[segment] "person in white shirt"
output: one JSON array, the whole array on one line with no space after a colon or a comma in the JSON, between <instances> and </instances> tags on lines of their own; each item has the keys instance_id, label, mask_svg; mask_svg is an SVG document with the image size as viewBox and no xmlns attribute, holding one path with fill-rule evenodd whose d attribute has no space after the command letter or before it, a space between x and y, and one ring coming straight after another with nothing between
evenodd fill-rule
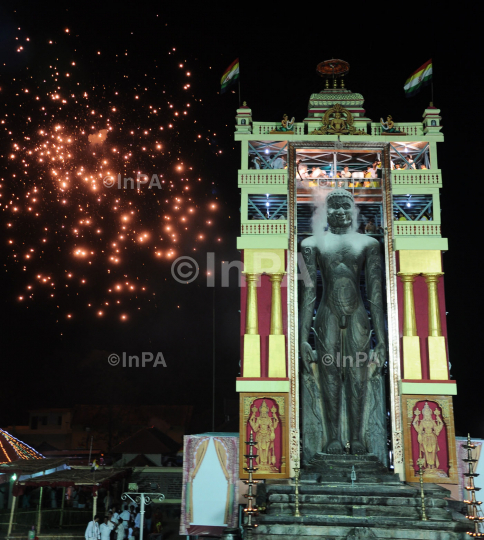
<instances>
[{"instance_id":1,"label":"person in white shirt","mask_svg":"<svg viewBox=\"0 0 484 540\"><path fill-rule=\"evenodd\" d=\"M118 509L115 505L113 508L111 520L116 526L118 524L120 520L120 516L118 512Z\"/></svg>"},{"instance_id":2,"label":"person in white shirt","mask_svg":"<svg viewBox=\"0 0 484 540\"><path fill-rule=\"evenodd\" d=\"M349 167L347 166L345 166L343 172L341 174L342 178L350 178L352 177L352 173L349 171Z\"/></svg>"},{"instance_id":3,"label":"person in white shirt","mask_svg":"<svg viewBox=\"0 0 484 540\"><path fill-rule=\"evenodd\" d=\"M416 169L416 166L414 161L411 155L409 155L406 160L409 166L409 168L414 169Z\"/></svg>"},{"instance_id":4,"label":"person in white shirt","mask_svg":"<svg viewBox=\"0 0 484 540\"><path fill-rule=\"evenodd\" d=\"M273 161L272 165L273 169L284 169L286 165L285 161L280 157L278 157Z\"/></svg>"},{"instance_id":5,"label":"person in white shirt","mask_svg":"<svg viewBox=\"0 0 484 540\"><path fill-rule=\"evenodd\" d=\"M135 524L135 528L140 528L141 520L141 516L140 512L138 512L136 513Z\"/></svg>"},{"instance_id":6,"label":"person in white shirt","mask_svg":"<svg viewBox=\"0 0 484 540\"><path fill-rule=\"evenodd\" d=\"M89 522L86 529L85 534L85 539L88 540L100 540L99 517L98 515L95 515L93 521Z\"/></svg>"},{"instance_id":7,"label":"person in white shirt","mask_svg":"<svg viewBox=\"0 0 484 540\"><path fill-rule=\"evenodd\" d=\"M109 519L107 515L104 519L104 521L100 526L100 532L101 540L110 540L110 534L114 527L114 525Z\"/></svg>"},{"instance_id":8,"label":"person in white shirt","mask_svg":"<svg viewBox=\"0 0 484 540\"><path fill-rule=\"evenodd\" d=\"M318 167L314 167L310 175L311 178L316 178L320 176L321 176L321 172L322 172L320 168Z\"/></svg>"},{"instance_id":9,"label":"person in white shirt","mask_svg":"<svg viewBox=\"0 0 484 540\"><path fill-rule=\"evenodd\" d=\"M124 540L125 534L125 526L123 521L120 521L120 522L118 525L116 530L117 534L117 540Z\"/></svg>"},{"instance_id":10,"label":"person in white shirt","mask_svg":"<svg viewBox=\"0 0 484 540\"><path fill-rule=\"evenodd\" d=\"M121 513L119 517L123 521L125 526L127 527L131 516L130 517L130 512L125 508Z\"/></svg>"}]
</instances>

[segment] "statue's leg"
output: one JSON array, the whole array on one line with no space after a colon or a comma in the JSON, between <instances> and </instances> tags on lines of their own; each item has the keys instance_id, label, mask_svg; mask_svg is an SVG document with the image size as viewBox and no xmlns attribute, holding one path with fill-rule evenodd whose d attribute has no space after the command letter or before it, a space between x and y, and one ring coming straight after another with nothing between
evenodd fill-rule
<instances>
[{"instance_id":1,"label":"statue's leg","mask_svg":"<svg viewBox=\"0 0 484 540\"><path fill-rule=\"evenodd\" d=\"M309 373L305 368L301 372L302 439L303 453L303 464L306 466L316 453L320 452L327 440L326 429L326 425L324 420L320 382L319 368L317 364L311 363Z\"/></svg>"},{"instance_id":2,"label":"statue's leg","mask_svg":"<svg viewBox=\"0 0 484 540\"><path fill-rule=\"evenodd\" d=\"M340 332L336 317L329 310L325 310L322 315L321 319L316 326L316 340L318 359L318 363L320 374L320 382L324 417L327 428L327 437L328 441L322 450L328 453L343 453L344 449L339 437L341 417L340 419L342 387L342 376L340 360Z\"/></svg>"},{"instance_id":3,"label":"statue's leg","mask_svg":"<svg viewBox=\"0 0 484 540\"><path fill-rule=\"evenodd\" d=\"M370 330L368 317L363 307L352 315L349 319L348 327L346 331L346 339L344 345L344 356L348 357L345 368L346 380L347 401L349 412L349 421L351 441L351 449L353 453L366 453L368 450L364 443L363 422L368 376L369 340Z\"/></svg>"}]
</instances>

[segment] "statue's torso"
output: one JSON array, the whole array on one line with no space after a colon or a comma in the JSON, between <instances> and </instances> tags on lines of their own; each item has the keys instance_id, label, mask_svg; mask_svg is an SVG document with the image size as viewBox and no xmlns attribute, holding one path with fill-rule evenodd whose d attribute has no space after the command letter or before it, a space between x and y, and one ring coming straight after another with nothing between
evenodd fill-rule
<instances>
[{"instance_id":1,"label":"statue's torso","mask_svg":"<svg viewBox=\"0 0 484 540\"><path fill-rule=\"evenodd\" d=\"M327 233L317 248L318 265L322 273L323 287L323 299L320 305L327 306L336 316L351 315L362 303L359 285L360 274L364 264L367 245L365 236L355 233L338 235Z\"/></svg>"}]
</instances>

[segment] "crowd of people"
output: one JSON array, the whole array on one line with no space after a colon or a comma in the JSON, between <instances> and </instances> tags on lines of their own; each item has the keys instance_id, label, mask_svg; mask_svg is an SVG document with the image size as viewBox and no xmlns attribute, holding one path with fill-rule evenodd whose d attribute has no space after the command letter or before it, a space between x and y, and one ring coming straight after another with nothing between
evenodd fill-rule
<instances>
[{"instance_id":1,"label":"crowd of people","mask_svg":"<svg viewBox=\"0 0 484 540\"><path fill-rule=\"evenodd\" d=\"M137 503L131 501L123 503L121 507L115 504L111 505L111 500L109 494L105 497L105 505L106 511L105 516L95 515L93 520L88 523L85 533L85 540L137 540L140 535L140 529L142 525L144 532L148 534L154 533L158 540L162 539L162 528L161 515L156 515L155 522L152 519L152 511L151 506L145 505L143 524L141 522L141 514Z\"/></svg>"},{"instance_id":2,"label":"crowd of people","mask_svg":"<svg viewBox=\"0 0 484 540\"><path fill-rule=\"evenodd\" d=\"M417 216L414 217L408 214L408 212L405 216L402 212L398 212L396 217L396 221L417 221L415 220L424 221L431 221L432 219L430 212L426 211L419 217Z\"/></svg>"},{"instance_id":3,"label":"crowd of people","mask_svg":"<svg viewBox=\"0 0 484 540\"><path fill-rule=\"evenodd\" d=\"M310 172L307 166L298 162L297 168L298 178L301 181L309 180L309 186L326 185L329 187L344 187L342 188L355 187L378 188L381 186L382 171L382 165L380 161L375 161L372 165L367 167L366 171L357 171L351 172L347 165L341 171L337 171L334 176L325 170L318 167L313 167Z\"/></svg>"},{"instance_id":4,"label":"crowd of people","mask_svg":"<svg viewBox=\"0 0 484 540\"><path fill-rule=\"evenodd\" d=\"M368 166L366 171L355 171L357 175L349 171L349 167L345 167L342 171L337 172L335 178L360 178L360 173L363 180L377 179L381 179L382 162L377 160L370 166ZM287 163L283 156L279 156L275 157L273 154L264 159L259 156L253 157L249 165L250 169L287 169ZM307 179L311 180L318 179L334 179L325 170L318 167L312 167L311 171L300 159L297 163L297 172L300 179ZM417 169L426 170L427 166L423 163L417 166L411 154L397 162L390 160L391 170L404 170ZM365 187L375 187L373 186L362 186Z\"/></svg>"},{"instance_id":5,"label":"crowd of people","mask_svg":"<svg viewBox=\"0 0 484 540\"><path fill-rule=\"evenodd\" d=\"M284 158L280 156L275 157L272 153L267 159L264 163L261 157L257 156L253 157L249 166L249 168L254 169L283 169L287 168L287 164Z\"/></svg>"}]
</instances>

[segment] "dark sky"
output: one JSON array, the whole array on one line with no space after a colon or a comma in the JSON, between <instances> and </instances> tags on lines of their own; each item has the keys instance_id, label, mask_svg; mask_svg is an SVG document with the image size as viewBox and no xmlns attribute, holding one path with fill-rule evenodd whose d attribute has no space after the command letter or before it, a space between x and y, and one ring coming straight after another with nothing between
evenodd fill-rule
<instances>
[{"instance_id":1,"label":"dark sky","mask_svg":"<svg viewBox=\"0 0 484 540\"><path fill-rule=\"evenodd\" d=\"M25 421L28 408L70 406L76 403L191 403L201 412L211 408L213 302L215 298L216 406L222 421L223 399L234 399L239 357L238 289L234 278L229 288L216 287L215 293L204 285L205 250L215 252L217 264L239 257L235 248L239 217L237 171L240 161L240 146L233 142L234 118L238 102L237 94L218 95L222 71L236 58L240 58L242 99L250 104L255 121L279 120L285 112L300 122L306 115L309 96L324 86L314 69L320 61L335 57L348 61L352 67L345 86L364 95L367 115L375 121L390 113L396 121L418 121L430 99L428 88L412 99L404 98L403 81L431 56L434 64L434 102L441 110L446 142L439 147L439 165L443 172L442 209L443 235L449 239L449 252L444 256L450 351L453 377L457 379L459 394L454 403L458 433L484 437L483 405L480 390L483 373L478 337L482 332L479 311L483 299L479 264L482 187L477 159L482 138L482 113L478 110L480 78L476 48L477 38L467 12L437 9L365 2L360 9L329 10L325 4L297 5L284 12L273 3L266 9L251 4L163 3L66 3L18 3L15 11L4 7L0 13L1 104L6 114L16 112L15 122L24 122L33 100L15 95L21 81L39 85L52 62L62 64L75 57L80 69L77 80L92 92L90 107L103 110L108 107L112 87L120 87L119 105L125 105L126 123L143 127L144 117L136 118L139 110L126 105L136 86L149 88L140 94L140 100L177 103L185 100L179 61L191 72L191 120L180 120L163 141L172 150L156 163L157 171L172 171L178 154L192 167L191 181L201 178L192 191L202 214L213 200L218 206L205 244L197 244L196 254L188 238L179 241L177 253L191 255L201 264L200 278L186 286L171 279L169 259L156 263L141 250L127 252L123 268L150 288L151 300L135 295L126 300L131 317L121 324L118 315L98 318L84 308L87 300L81 288L68 294L58 289L58 303L41 296L27 304L16 300L28 281L20 265L12 264L12 250L2 241L2 272L0 276L2 311L0 425ZM123 353L162 352L168 367L134 369L109 367L106 356ZM2 131L3 189L10 190L12 163L7 163L13 139ZM89 276L94 284L88 292L97 302L105 285L105 269L98 265ZM139 218L153 224L157 218L153 200L139 200ZM117 137L119 146L139 150L140 140ZM204 217L193 225L193 234L205 233ZM15 51L24 37L31 37L22 54ZM60 245L58 272L66 271ZM8 240L5 211L0 224ZM62 119L72 123L72 113L67 108ZM202 142L194 142L195 129L203 133ZM45 46L50 39L56 42L55 53ZM19 234L34 236L37 231L20 229ZM71 311L77 315L71 321L64 315Z\"/></svg>"}]
</instances>

